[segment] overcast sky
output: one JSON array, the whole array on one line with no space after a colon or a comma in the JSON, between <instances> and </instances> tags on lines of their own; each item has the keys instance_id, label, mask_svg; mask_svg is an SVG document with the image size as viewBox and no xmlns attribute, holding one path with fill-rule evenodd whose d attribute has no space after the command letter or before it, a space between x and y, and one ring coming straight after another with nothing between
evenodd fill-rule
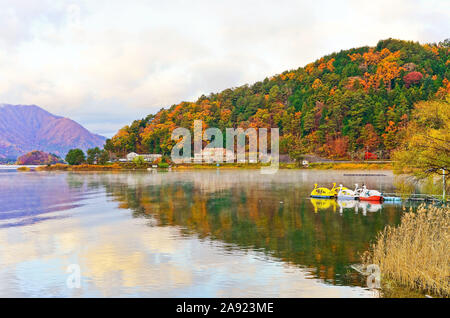
<instances>
[{"instance_id":1,"label":"overcast sky","mask_svg":"<svg viewBox=\"0 0 450 318\"><path fill-rule=\"evenodd\" d=\"M36 104L55 114L72 118L94 132L110 137L121 127L158 110L184 100L192 101L201 95L257 81L289 69L297 68L335 51L366 45L375 45L378 40L391 37L422 42L437 42L450 37L450 0L417 0L279 1L212 0L198 1L89 0L85 1L23 0L0 0L0 103L19 104Z\"/></svg>"}]
</instances>

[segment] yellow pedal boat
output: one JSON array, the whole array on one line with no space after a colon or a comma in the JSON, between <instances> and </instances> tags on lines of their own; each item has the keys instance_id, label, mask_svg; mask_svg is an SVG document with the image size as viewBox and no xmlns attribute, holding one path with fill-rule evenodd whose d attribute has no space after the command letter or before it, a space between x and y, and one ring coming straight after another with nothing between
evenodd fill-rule
<instances>
[{"instance_id":1,"label":"yellow pedal boat","mask_svg":"<svg viewBox=\"0 0 450 318\"><path fill-rule=\"evenodd\" d=\"M334 198L335 195L333 193L330 189L322 187L318 188L316 183L315 186L313 190L310 195L313 198L327 199Z\"/></svg>"}]
</instances>

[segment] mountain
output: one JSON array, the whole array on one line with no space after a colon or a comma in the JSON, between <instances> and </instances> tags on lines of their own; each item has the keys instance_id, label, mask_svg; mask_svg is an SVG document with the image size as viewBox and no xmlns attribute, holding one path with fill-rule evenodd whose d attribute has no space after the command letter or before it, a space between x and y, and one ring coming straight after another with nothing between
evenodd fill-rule
<instances>
[{"instance_id":1,"label":"mountain","mask_svg":"<svg viewBox=\"0 0 450 318\"><path fill-rule=\"evenodd\" d=\"M280 131L280 153L287 153L294 158L309 153L331 158L357 158L363 156L365 151L376 152L379 158L389 158L390 154L399 144L415 103L422 100L445 99L450 90L450 39L436 44L421 44L416 42L388 39L377 42L375 47L359 47L330 54L295 70L290 70L255 83L201 96L196 102L181 102L122 128L112 139L106 141L105 148L120 155L127 152L156 153L169 154L174 142L170 140L171 131L177 127L192 128L194 119L202 119L207 127L216 127L224 131L226 127L259 128L279 127Z\"/></svg>"},{"instance_id":2,"label":"mountain","mask_svg":"<svg viewBox=\"0 0 450 318\"><path fill-rule=\"evenodd\" d=\"M14 158L34 150L45 151L63 157L70 149L79 148L85 151L89 148L97 147L102 147L105 140L104 136L97 135L90 132L79 124L70 119L54 115L35 105L16 105L0 104L0 158Z\"/></svg>"}]
</instances>

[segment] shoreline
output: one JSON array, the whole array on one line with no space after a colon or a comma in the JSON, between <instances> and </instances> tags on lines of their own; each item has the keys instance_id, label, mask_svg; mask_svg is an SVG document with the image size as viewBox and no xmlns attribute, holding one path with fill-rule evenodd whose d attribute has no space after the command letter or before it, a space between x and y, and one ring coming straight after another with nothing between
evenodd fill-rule
<instances>
[{"instance_id":1,"label":"shoreline","mask_svg":"<svg viewBox=\"0 0 450 318\"><path fill-rule=\"evenodd\" d=\"M25 166L21 167L11 167L11 169L16 169L19 171L101 171L133 171L138 170L142 171L155 170L189 170L212 169L259 169L267 165L257 163L254 164L222 163L218 165L216 163L208 164L184 164L174 165L167 167L152 167L152 164L137 165L133 163L113 163L115 164L101 165L88 165L90 164L74 165L61 164L37 166L30 168ZM391 162L345 162L341 163L335 162L324 162L322 163L312 163L307 167L300 166L294 163L280 163L277 169L312 170L394 170Z\"/></svg>"}]
</instances>

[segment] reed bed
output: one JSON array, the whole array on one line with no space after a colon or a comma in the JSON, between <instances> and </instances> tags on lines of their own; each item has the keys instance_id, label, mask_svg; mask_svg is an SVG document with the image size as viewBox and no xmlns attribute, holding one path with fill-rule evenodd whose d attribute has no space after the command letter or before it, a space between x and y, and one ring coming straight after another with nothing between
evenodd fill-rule
<instances>
[{"instance_id":1,"label":"reed bed","mask_svg":"<svg viewBox=\"0 0 450 318\"><path fill-rule=\"evenodd\" d=\"M117 170L121 170L122 168L119 164L105 165L93 165L85 164L77 165L57 164L53 164L55 165L40 166L36 168L36 171L104 171Z\"/></svg>"},{"instance_id":2,"label":"reed bed","mask_svg":"<svg viewBox=\"0 0 450 318\"><path fill-rule=\"evenodd\" d=\"M443 297L449 297L450 293L450 235L449 231L450 217L450 210L448 206L441 207L421 205L416 212L406 212L401 219L401 224L396 227L387 226L378 236L375 242L368 251L363 254L363 265L376 264L380 267L383 286L383 279L390 280L398 284L415 290L419 290Z\"/></svg>"}]
</instances>

